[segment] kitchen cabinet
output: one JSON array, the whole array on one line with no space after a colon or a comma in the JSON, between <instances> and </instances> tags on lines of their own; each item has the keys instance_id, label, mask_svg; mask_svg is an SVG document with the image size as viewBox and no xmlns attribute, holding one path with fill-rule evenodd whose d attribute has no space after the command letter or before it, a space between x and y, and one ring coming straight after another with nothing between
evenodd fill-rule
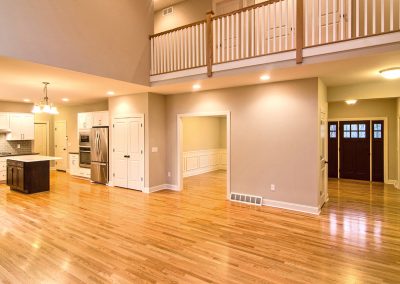
<instances>
[{"instance_id":1,"label":"kitchen cabinet","mask_svg":"<svg viewBox=\"0 0 400 284\"><path fill-rule=\"evenodd\" d=\"M9 124L9 114L7 113L0 113L0 129L9 129L10 125Z\"/></svg>"},{"instance_id":2,"label":"kitchen cabinet","mask_svg":"<svg viewBox=\"0 0 400 284\"><path fill-rule=\"evenodd\" d=\"M7 134L7 140L34 140L34 116L33 114L23 113L11 113L9 117L9 128L11 132Z\"/></svg>"},{"instance_id":3,"label":"kitchen cabinet","mask_svg":"<svg viewBox=\"0 0 400 284\"><path fill-rule=\"evenodd\" d=\"M107 111L101 111L97 112L93 112L93 125L94 127L99 126L109 126L109 112Z\"/></svg>"},{"instance_id":4,"label":"kitchen cabinet","mask_svg":"<svg viewBox=\"0 0 400 284\"><path fill-rule=\"evenodd\" d=\"M6 171L7 167L6 166L6 158L2 157L0 159L0 183L6 181L6 176L7 178Z\"/></svg>"},{"instance_id":5,"label":"kitchen cabinet","mask_svg":"<svg viewBox=\"0 0 400 284\"><path fill-rule=\"evenodd\" d=\"M73 176L75 176L89 179L90 177L91 172L89 168L83 168L79 166L79 154L69 154L69 173Z\"/></svg>"},{"instance_id":6,"label":"kitchen cabinet","mask_svg":"<svg viewBox=\"0 0 400 284\"><path fill-rule=\"evenodd\" d=\"M14 190L29 194L38 192L49 191L50 187L50 172L49 167L50 163L49 160L39 159L37 160L25 159L21 161L21 158L7 158L7 185L13 190Z\"/></svg>"},{"instance_id":7,"label":"kitchen cabinet","mask_svg":"<svg viewBox=\"0 0 400 284\"><path fill-rule=\"evenodd\" d=\"M92 128L93 122L93 113L87 112L89 113L78 113L78 129L87 129Z\"/></svg>"}]
</instances>

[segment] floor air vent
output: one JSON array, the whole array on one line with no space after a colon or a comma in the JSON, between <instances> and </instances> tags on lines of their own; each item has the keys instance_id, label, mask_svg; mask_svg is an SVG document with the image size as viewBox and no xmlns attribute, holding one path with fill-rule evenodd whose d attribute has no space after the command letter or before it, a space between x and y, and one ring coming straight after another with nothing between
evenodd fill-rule
<instances>
[{"instance_id":1,"label":"floor air vent","mask_svg":"<svg viewBox=\"0 0 400 284\"><path fill-rule=\"evenodd\" d=\"M243 194L235 193L231 193L230 197L231 201L234 201L243 203L256 205L261 206L262 204L262 197L258 196L247 195Z\"/></svg>"}]
</instances>

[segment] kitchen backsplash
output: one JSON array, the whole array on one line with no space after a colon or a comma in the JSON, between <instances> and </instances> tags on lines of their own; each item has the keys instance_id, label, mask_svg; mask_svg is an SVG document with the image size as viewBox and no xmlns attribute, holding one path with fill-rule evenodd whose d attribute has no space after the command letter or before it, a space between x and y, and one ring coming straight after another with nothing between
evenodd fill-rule
<instances>
[{"instance_id":1,"label":"kitchen backsplash","mask_svg":"<svg viewBox=\"0 0 400 284\"><path fill-rule=\"evenodd\" d=\"M5 152L15 154L19 154L32 153L33 149L33 141L7 141L6 138L6 134L0 134L0 152ZM20 148L18 148L18 143L20 146Z\"/></svg>"}]
</instances>

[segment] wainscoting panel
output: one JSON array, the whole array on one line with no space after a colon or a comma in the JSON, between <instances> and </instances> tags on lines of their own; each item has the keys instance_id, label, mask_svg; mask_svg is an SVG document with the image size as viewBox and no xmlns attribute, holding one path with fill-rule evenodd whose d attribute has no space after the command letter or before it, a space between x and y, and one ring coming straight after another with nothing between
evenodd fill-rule
<instances>
[{"instance_id":1,"label":"wainscoting panel","mask_svg":"<svg viewBox=\"0 0 400 284\"><path fill-rule=\"evenodd\" d=\"M183 153L183 176L186 177L193 176L217 170L222 169L226 170L227 166L227 159L226 157L227 153L226 149L209 149L205 150L189 151Z\"/></svg>"}]
</instances>

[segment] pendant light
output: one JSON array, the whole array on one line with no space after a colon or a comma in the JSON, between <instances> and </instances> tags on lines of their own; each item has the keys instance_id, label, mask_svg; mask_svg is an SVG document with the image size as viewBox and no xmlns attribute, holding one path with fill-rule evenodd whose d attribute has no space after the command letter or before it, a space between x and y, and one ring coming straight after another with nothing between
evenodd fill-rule
<instances>
[{"instance_id":1,"label":"pendant light","mask_svg":"<svg viewBox=\"0 0 400 284\"><path fill-rule=\"evenodd\" d=\"M43 82L44 86L44 95L45 95L43 99L39 104L35 104L33 108L32 113L45 113L55 115L59 114L57 107L56 107L51 103L49 103L49 101L47 93L47 88L50 83L48 82Z\"/></svg>"}]
</instances>

